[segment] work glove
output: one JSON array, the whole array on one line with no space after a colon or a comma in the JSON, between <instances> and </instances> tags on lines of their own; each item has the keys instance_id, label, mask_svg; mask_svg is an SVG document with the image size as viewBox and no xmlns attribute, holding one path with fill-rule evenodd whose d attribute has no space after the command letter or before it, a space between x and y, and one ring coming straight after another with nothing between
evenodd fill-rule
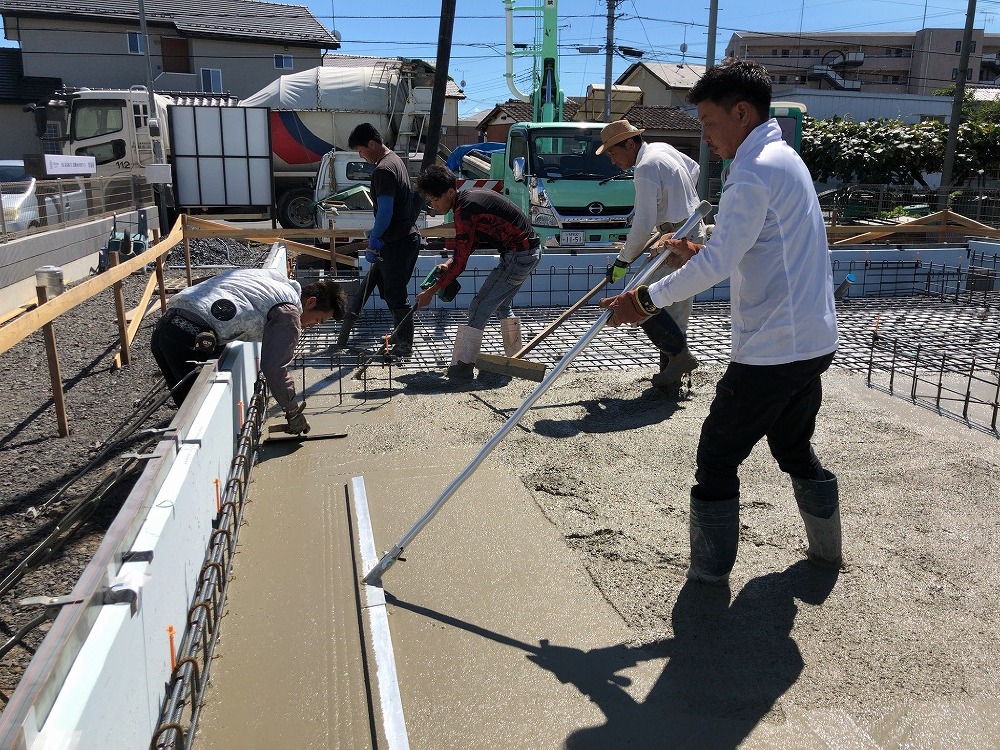
<instances>
[{"instance_id":1,"label":"work glove","mask_svg":"<svg viewBox=\"0 0 1000 750\"><path fill-rule=\"evenodd\" d=\"M626 274L629 268L629 264L620 258L617 258L613 264L607 267L606 276L608 283L615 283L622 279Z\"/></svg>"},{"instance_id":2,"label":"work glove","mask_svg":"<svg viewBox=\"0 0 1000 750\"><path fill-rule=\"evenodd\" d=\"M376 261L381 260L380 253L381 250L384 246L384 242L373 236L368 236L368 246L365 255L366 260L370 263L375 263Z\"/></svg>"},{"instance_id":3,"label":"work glove","mask_svg":"<svg viewBox=\"0 0 1000 750\"><path fill-rule=\"evenodd\" d=\"M612 315L608 322L612 327L630 323L638 323L644 321L659 311L652 302L646 286L640 286L635 289L627 291L615 297L604 298L599 301L599 306L612 311Z\"/></svg>"},{"instance_id":4,"label":"work glove","mask_svg":"<svg viewBox=\"0 0 1000 750\"><path fill-rule=\"evenodd\" d=\"M294 435L307 434L311 429L309 424L303 413L306 405L304 400L286 410L285 415L287 423L287 432Z\"/></svg>"}]
</instances>

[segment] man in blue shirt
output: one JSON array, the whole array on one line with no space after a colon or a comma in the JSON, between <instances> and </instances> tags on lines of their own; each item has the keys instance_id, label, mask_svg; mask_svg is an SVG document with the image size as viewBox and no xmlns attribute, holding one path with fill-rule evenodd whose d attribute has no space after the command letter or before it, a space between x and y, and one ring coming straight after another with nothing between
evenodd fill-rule
<instances>
[{"instance_id":1,"label":"man in blue shirt","mask_svg":"<svg viewBox=\"0 0 1000 750\"><path fill-rule=\"evenodd\" d=\"M346 346L353 326L372 291L376 288L392 313L396 334L391 353L395 357L411 356L414 328L407 300L407 289L421 246L421 239L415 224L418 204L416 193L412 188L407 169L401 158L385 145L379 130L369 123L362 123L353 129L348 139L348 145L367 161L375 165L371 183L375 220L368 237L367 260L372 264L360 294L354 299L344 319L336 346L341 349Z\"/></svg>"}]
</instances>

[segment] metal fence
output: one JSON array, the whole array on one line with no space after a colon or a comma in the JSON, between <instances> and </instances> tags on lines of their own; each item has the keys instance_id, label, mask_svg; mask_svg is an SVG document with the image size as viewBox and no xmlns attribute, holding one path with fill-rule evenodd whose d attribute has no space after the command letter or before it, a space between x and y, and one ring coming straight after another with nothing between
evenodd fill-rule
<instances>
[{"instance_id":1,"label":"metal fence","mask_svg":"<svg viewBox=\"0 0 1000 750\"><path fill-rule=\"evenodd\" d=\"M0 182L0 198L3 208L0 218L0 243L37 232L81 222L93 218L125 212L154 204L154 193L151 185L139 177L116 177L73 178L49 180L22 180L10 182Z\"/></svg>"},{"instance_id":2,"label":"metal fence","mask_svg":"<svg viewBox=\"0 0 1000 750\"><path fill-rule=\"evenodd\" d=\"M849 185L819 192L820 203L827 221L836 224L867 223L896 223L900 217L918 218L946 208L967 218L993 226L1000 225L1000 188L946 187L934 190L918 187L879 185Z\"/></svg>"}]
</instances>

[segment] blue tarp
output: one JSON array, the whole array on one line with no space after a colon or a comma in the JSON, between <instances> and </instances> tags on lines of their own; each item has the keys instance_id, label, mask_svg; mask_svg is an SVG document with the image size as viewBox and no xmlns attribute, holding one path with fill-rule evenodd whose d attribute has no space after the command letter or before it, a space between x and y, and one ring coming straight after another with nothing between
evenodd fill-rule
<instances>
[{"instance_id":1,"label":"blue tarp","mask_svg":"<svg viewBox=\"0 0 1000 750\"><path fill-rule=\"evenodd\" d=\"M452 171L457 173L461 167L461 161L464 156L470 152L479 151L485 154L489 154L498 151L502 151L506 148L504 143L490 142L483 142L479 143L469 144L459 146L454 149L449 156L446 165Z\"/></svg>"}]
</instances>

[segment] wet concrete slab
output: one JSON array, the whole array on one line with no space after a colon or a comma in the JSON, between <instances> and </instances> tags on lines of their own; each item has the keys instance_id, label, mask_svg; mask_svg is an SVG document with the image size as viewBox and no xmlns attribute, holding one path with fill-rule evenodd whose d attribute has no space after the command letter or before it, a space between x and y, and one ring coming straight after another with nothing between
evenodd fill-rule
<instances>
[{"instance_id":1,"label":"wet concrete slab","mask_svg":"<svg viewBox=\"0 0 1000 750\"><path fill-rule=\"evenodd\" d=\"M514 471L491 458L460 488L384 576L383 587L409 747L420 748L615 748L619 747L834 748L986 748L1000 733L996 703L949 700L901 704L877 724L860 726L852 715L838 708L798 705L786 695L774 716L744 715L706 704L693 711L678 689L706 672L679 650L685 639L701 638L712 602L687 603L692 627L658 643L639 643L555 525L544 514ZM360 577L351 478L362 477L377 552L392 548L479 451L481 440L454 445L434 432L397 428L397 400L333 398L317 379L308 416L317 432L347 433L347 438L267 445L253 475L252 492L210 690L200 730L199 746L212 748L385 747L364 592L355 588ZM879 395L861 387L852 396L859 409ZM919 409L930 431L941 425ZM913 408L891 401L893 409ZM433 408L447 408L447 397Z\"/></svg>"}]
</instances>

